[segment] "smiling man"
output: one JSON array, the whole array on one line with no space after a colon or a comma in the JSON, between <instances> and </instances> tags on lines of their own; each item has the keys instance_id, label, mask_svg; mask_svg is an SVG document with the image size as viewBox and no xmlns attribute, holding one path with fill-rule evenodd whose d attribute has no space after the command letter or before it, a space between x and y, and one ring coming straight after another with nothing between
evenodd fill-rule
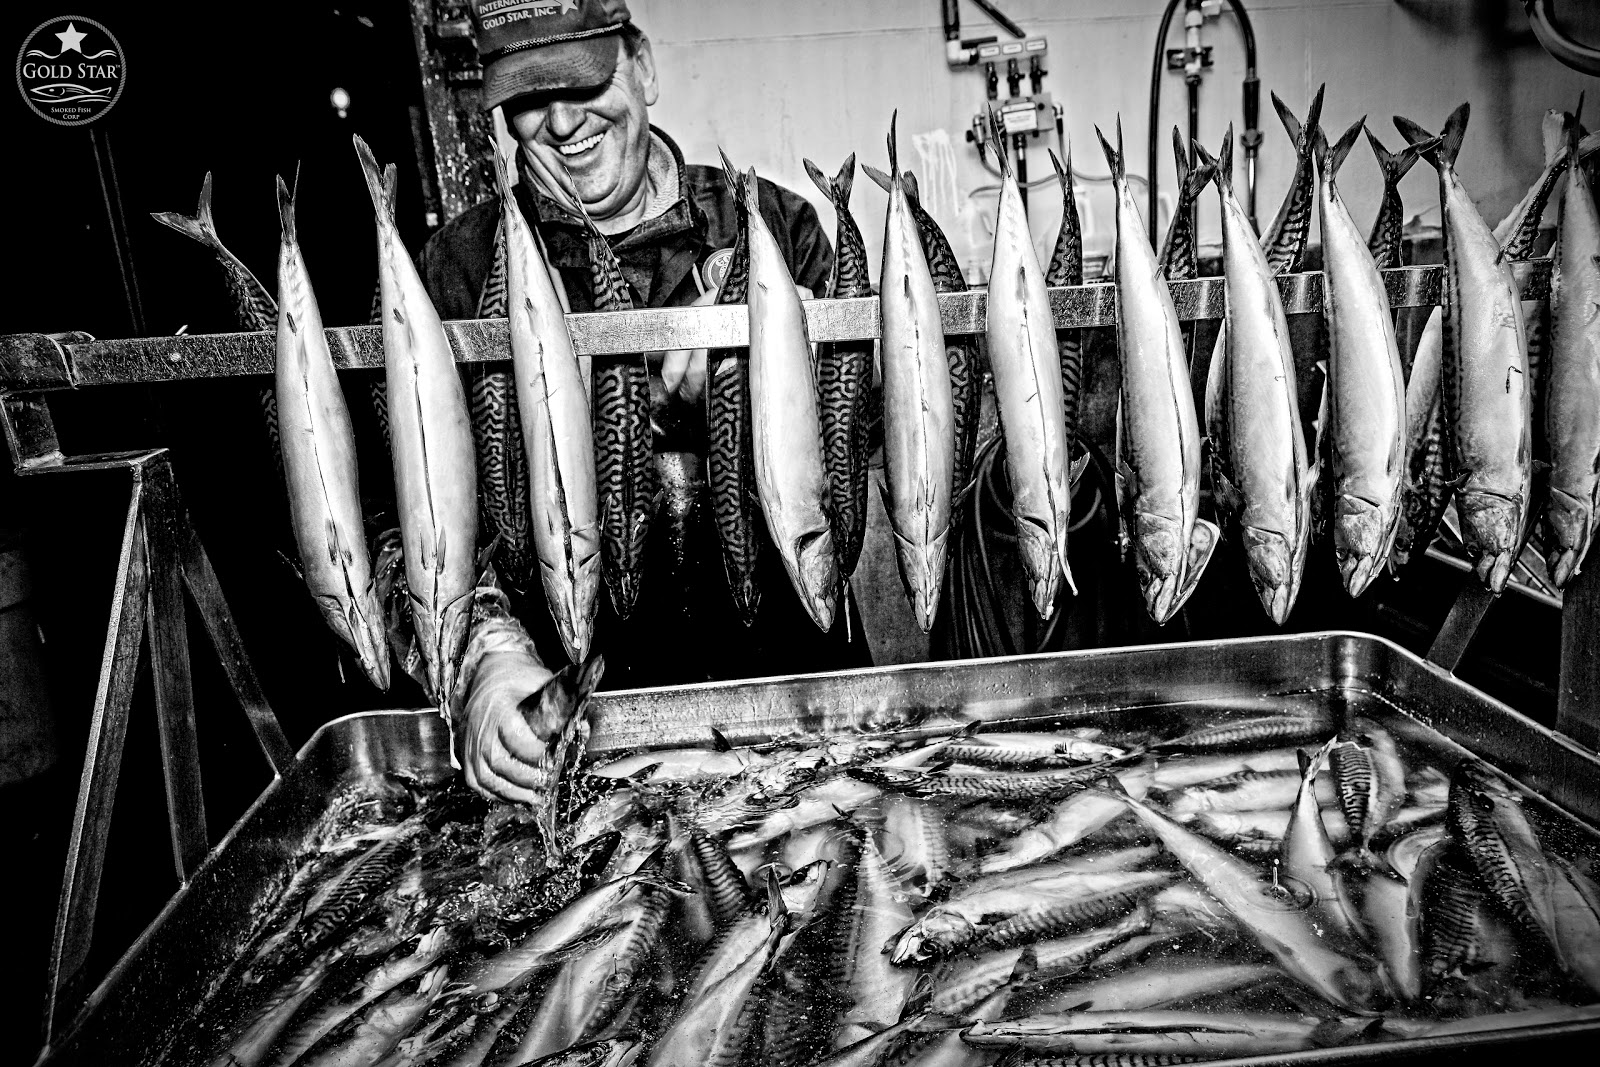
<instances>
[{"instance_id":1,"label":"smiling man","mask_svg":"<svg viewBox=\"0 0 1600 1067\"><path fill-rule=\"evenodd\" d=\"M519 143L517 197L525 216L536 224L574 312L594 308L588 246L582 226L548 196L553 180L527 145L540 144L560 154L590 215L619 257L636 306L680 306L712 300L736 236L735 202L719 168L686 163L672 139L648 121L659 91L655 55L622 0L474 0L473 13L484 74L485 107L500 107ZM645 686L866 665L870 661L855 608L824 635L808 620L771 546L761 565L762 606L754 626L743 626L728 590L708 505L703 495L691 534L688 589L673 587L666 515L657 513L637 605L627 622L616 619L603 595L594 648L607 656L606 686ZM466 211L435 234L421 254L422 275L445 319L504 316L504 260L495 253L501 206L497 198ZM650 355L655 446L664 479L700 477L706 442L702 365L685 373L686 359L672 360L664 383L662 355ZM798 286L821 293L831 270L832 251L813 207L797 194L762 179L759 205ZM541 648L561 662L542 600L535 591L516 606ZM740 160L740 143L726 146Z\"/></svg>"}]
</instances>

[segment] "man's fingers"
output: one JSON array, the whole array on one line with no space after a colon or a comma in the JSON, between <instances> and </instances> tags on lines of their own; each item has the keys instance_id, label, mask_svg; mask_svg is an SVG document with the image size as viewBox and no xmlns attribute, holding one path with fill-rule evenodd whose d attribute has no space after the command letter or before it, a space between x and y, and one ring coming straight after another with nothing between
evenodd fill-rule
<instances>
[{"instance_id":1,"label":"man's fingers","mask_svg":"<svg viewBox=\"0 0 1600 1067\"><path fill-rule=\"evenodd\" d=\"M707 371L707 350L698 348L691 353L679 393L687 402L697 402L704 391Z\"/></svg>"},{"instance_id":2,"label":"man's fingers","mask_svg":"<svg viewBox=\"0 0 1600 1067\"><path fill-rule=\"evenodd\" d=\"M513 710L499 717L496 734L502 749L513 759L523 764L535 763L547 757L547 747L517 711Z\"/></svg>"},{"instance_id":3,"label":"man's fingers","mask_svg":"<svg viewBox=\"0 0 1600 1067\"><path fill-rule=\"evenodd\" d=\"M677 392L689 369L692 353L688 350L675 350L664 353L661 374L663 383L668 393Z\"/></svg>"},{"instance_id":4,"label":"man's fingers","mask_svg":"<svg viewBox=\"0 0 1600 1067\"><path fill-rule=\"evenodd\" d=\"M503 800L532 805L538 801L539 796L536 792L508 780L491 769L485 768L481 775L478 787L479 791Z\"/></svg>"}]
</instances>

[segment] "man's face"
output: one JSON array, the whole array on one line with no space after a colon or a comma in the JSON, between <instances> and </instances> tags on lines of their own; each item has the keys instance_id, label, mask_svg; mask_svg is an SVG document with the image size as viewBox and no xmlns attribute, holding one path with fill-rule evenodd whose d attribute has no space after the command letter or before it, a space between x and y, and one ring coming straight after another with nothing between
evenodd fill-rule
<instances>
[{"instance_id":1,"label":"man's face","mask_svg":"<svg viewBox=\"0 0 1600 1067\"><path fill-rule=\"evenodd\" d=\"M645 180L649 141L648 108L657 100L657 79L648 39L640 40L638 54L630 57L619 40L620 57L610 82L596 88L558 90L514 100L507 108L510 127L520 142L544 144L560 154L590 215L599 221L621 214L635 203Z\"/></svg>"}]
</instances>

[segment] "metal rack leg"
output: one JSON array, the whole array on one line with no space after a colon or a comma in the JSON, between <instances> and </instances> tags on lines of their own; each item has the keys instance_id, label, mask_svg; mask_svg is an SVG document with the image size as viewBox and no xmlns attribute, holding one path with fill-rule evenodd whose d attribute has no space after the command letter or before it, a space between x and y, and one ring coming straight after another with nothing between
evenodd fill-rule
<instances>
[{"instance_id":1,"label":"metal rack leg","mask_svg":"<svg viewBox=\"0 0 1600 1067\"><path fill-rule=\"evenodd\" d=\"M1563 592L1560 669L1556 729L1591 749L1600 748L1600 559L1591 551L1588 564Z\"/></svg>"},{"instance_id":2,"label":"metal rack leg","mask_svg":"<svg viewBox=\"0 0 1600 1067\"><path fill-rule=\"evenodd\" d=\"M107 838L127 728L132 691L137 672L149 582L145 539L138 533L144 485L139 470L135 469L117 574L111 615L70 838L48 969L44 1026L46 1048L68 1006L75 1007L82 999L77 995L90 947Z\"/></svg>"},{"instance_id":3,"label":"metal rack leg","mask_svg":"<svg viewBox=\"0 0 1600 1067\"><path fill-rule=\"evenodd\" d=\"M209 848L202 791L186 615L178 552L179 515L172 469L165 455L144 467L145 497L142 524L150 575L147 614L153 687L175 868L178 880L185 882L204 858Z\"/></svg>"}]
</instances>

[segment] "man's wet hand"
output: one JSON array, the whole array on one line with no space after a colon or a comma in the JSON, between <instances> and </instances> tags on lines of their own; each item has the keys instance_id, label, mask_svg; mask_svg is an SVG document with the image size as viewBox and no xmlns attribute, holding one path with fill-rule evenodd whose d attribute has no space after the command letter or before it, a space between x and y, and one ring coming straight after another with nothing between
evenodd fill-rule
<instances>
[{"instance_id":1,"label":"man's wet hand","mask_svg":"<svg viewBox=\"0 0 1600 1067\"><path fill-rule=\"evenodd\" d=\"M662 381L669 395L674 395L688 403L698 402L703 395L707 373L707 349L701 349L671 351L664 353L662 368ZM692 302L689 306L706 306L715 304L720 290L713 287ZM809 288L798 284L794 287L802 300L812 300L814 295Z\"/></svg>"},{"instance_id":2,"label":"man's wet hand","mask_svg":"<svg viewBox=\"0 0 1600 1067\"><path fill-rule=\"evenodd\" d=\"M536 735L513 702L486 702L475 703L460 727L458 739L459 757L467 784L489 798L521 803L534 803L542 796L537 790L548 781L548 773L535 764L547 756L548 748Z\"/></svg>"}]
</instances>

